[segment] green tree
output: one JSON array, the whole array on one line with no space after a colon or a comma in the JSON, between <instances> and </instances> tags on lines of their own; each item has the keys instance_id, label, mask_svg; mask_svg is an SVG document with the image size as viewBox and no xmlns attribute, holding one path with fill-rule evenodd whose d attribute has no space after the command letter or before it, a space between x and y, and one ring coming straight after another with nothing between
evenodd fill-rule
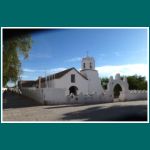
<instances>
[{"instance_id":1,"label":"green tree","mask_svg":"<svg viewBox=\"0 0 150 150\"><path fill-rule=\"evenodd\" d=\"M7 81L13 81L13 82L17 81L18 78L21 72L21 61L19 59L19 55L23 55L24 58L27 58L29 53L30 48L31 50L32 41L31 36L27 34L23 34L22 36L21 34L16 36L9 39L4 39L3 44L3 86L7 86L5 85L9 82Z\"/></svg>"},{"instance_id":2,"label":"green tree","mask_svg":"<svg viewBox=\"0 0 150 150\"><path fill-rule=\"evenodd\" d=\"M141 76L135 75L131 76L128 76L127 78L129 86L130 91L131 90L135 89L136 90L147 90L147 83L146 78Z\"/></svg>"},{"instance_id":3,"label":"green tree","mask_svg":"<svg viewBox=\"0 0 150 150\"><path fill-rule=\"evenodd\" d=\"M104 89L107 89L107 85L109 81L109 78L105 77L103 78L101 78L101 84Z\"/></svg>"},{"instance_id":4,"label":"green tree","mask_svg":"<svg viewBox=\"0 0 150 150\"><path fill-rule=\"evenodd\" d=\"M113 92L114 90L114 98L115 98L119 97L120 93L121 90L122 92L122 89L120 85L119 84L115 85Z\"/></svg>"}]
</instances>

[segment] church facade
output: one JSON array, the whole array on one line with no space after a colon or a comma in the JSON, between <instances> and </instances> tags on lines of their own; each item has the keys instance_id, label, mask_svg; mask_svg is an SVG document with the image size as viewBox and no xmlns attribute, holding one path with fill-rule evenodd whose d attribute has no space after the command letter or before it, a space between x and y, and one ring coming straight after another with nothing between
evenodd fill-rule
<instances>
[{"instance_id":1,"label":"church facade","mask_svg":"<svg viewBox=\"0 0 150 150\"><path fill-rule=\"evenodd\" d=\"M101 94L103 91L103 89L101 85L100 78L99 78L97 70L95 70L95 62L93 57L88 57L88 56L84 58L83 57L81 64L81 71L79 71L74 68L70 68L66 70L59 72L55 74L44 77L45 78L40 77L35 81L22 81L22 83L21 87L26 87L31 88L29 87L44 88L60 88L65 90L65 94L69 96L72 92L73 95L78 95L81 93L85 95L89 95L97 93L97 94ZM32 82L33 84L30 83ZM28 84L29 83L31 84Z\"/></svg>"},{"instance_id":2,"label":"church facade","mask_svg":"<svg viewBox=\"0 0 150 150\"><path fill-rule=\"evenodd\" d=\"M54 104L75 103L94 103L109 102L113 102L114 98L114 95L113 90L116 84L118 84L121 86L122 90L120 93L119 99L123 101L124 100L138 99L139 97L142 99L146 99L147 93L146 91L134 92L134 94L128 89L128 85L127 80L125 77L122 81L119 74L116 75L115 80L111 77L110 77L107 90L103 90L101 83L97 70L95 70L95 61L93 57L92 57L86 56L88 57L83 58L81 62L81 69L79 72L78 70L74 68L70 68L66 70L44 77L39 77L37 80L33 81L19 81L19 87L23 95L30 97L44 104Z\"/></svg>"}]
</instances>

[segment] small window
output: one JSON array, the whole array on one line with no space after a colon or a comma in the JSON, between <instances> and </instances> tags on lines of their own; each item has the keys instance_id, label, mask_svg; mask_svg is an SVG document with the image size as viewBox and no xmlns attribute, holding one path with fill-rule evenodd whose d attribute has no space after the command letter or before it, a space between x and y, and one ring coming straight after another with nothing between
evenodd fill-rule
<instances>
[{"instance_id":1,"label":"small window","mask_svg":"<svg viewBox=\"0 0 150 150\"><path fill-rule=\"evenodd\" d=\"M92 69L92 63L90 63L90 69Z\"/></svg>"},{"instance_id":2,"label":"small window","mask_svg":"<svg viewBox=\"0 0 150 150\"><path fill-rule=\"evenodd\" d=\"M71 83L75 83L75 74L71 74Z\"/></svg>"},{"instance_id":3,"label":"small window","mask_svg":"<svg viewBox=\"0 0 150 150\"><path fill-rule=\"evenodd\" d=\"M83 63L83 67L85 70L85 63Z\"/></svg>"}]
</instances>

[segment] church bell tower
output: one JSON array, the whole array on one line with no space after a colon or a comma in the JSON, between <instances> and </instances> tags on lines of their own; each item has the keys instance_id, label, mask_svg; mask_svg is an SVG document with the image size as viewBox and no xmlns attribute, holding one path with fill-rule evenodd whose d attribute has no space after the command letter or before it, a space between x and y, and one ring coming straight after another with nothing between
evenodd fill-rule
<instances>
[{"instance_id":1,"label":"church bell tower","mask_svg":"<svg viewBox=\"0 0 150 150\"><path fill-rule=\"evenodd\" d=\"M88 56L82 59L81 66L82 70L88 70L86 69L94 70L95 68L95 61L93 57L90 57Z\"/></svg>"},{"instance_id":2,"label":"church bell tower","mask_svg":"<svg viewBox=\"0 0 150 150\"><path fill-rule=\"evenodd\" d=\"M81 74L82 74L87 77L88 81L88 94L93 94L97 93L95 94L100 95L103 91L100 80L97 70L95 70L95 61L93 57L91 57L87 56L83 58L81 62L81 72L80 70Z\"/></svg>"}]
</instances>

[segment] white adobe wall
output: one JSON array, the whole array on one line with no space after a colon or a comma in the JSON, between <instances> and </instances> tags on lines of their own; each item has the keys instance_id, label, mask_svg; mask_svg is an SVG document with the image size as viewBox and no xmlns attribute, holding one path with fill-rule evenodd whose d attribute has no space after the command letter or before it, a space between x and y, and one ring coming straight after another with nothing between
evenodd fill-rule
<instances>
[{"instance_id":1,"label":"white adobe wall","mask_svg":"<svg viewBox=\"0 0 150 150\"><path fill-rule=\"evenodd\" d=\"M46 103L47 104L57 104L76 103L100 103L113 102L113 92L112 94L113 89L116 84L120 84L123 90L120 94L119 98L121 101L138 100L146 100L147 98L147 91L141 90L128 90L128 84L126 80L121 81L119 77L114 80L111 77L108 85L108 89L104 91L100 94L96 93L94 94L88 95L88 84L87 80L83 78L74 70L73 70L61 78L60 79L56 79L54 80L54 84L55 88L33 88L35 87L29 88L22 88L21 90L23 95L27 96L41 103L42 104ZM71 97L67 96L69 93L69 87L72 86L77 86L79 90L78 91L78 96ZM76 78L76 82L75 83L71 83L71 74L75 74ZM100 84L98 81L96 82Z\"/></svg>"},{"instance_id":2,"label":"white adobe wall","mask_svg":"<svg viewBox=\"0 0 150 150\"><path fill-rule=\"evenodd\" d=\"M82 93L86 95L87 93L88 95L88 80L84 79L81 75L74 70L72 70L65 75L59 79L55 79L54 82L54 87L57 88L61 88L65 90L66 91L66 95L69 95L69 88L72 86L76 86L78 88L77 93L78 94ZM71 74L75 74L75 83L71 83Z\"/></svg>"},{"instance_id":3,"label":"white adobe wall","mask_svg":"<svg viewBox=\"0 0 150 150\"><path fill-rule=\"evenodd\" d=\"M66 99L65 92L63 89L53 88L22 88L22 94L33 99L42 104L62 104L66 103Z\"/></svg>"},{"instance_id":4,"label":"white adobe wall","mask_svg":"<svg viewBox=\"0 0 150 150\"><path fill-rule=\"evenodd\" d=\"M51 79L47 78L47 81L43 83L44 86L42 87L54 88L54 85L55 79L49 80ZM54 78L54 77L53 76L53 78Z\"/></svg>"},{"instance_id":5,"label":"white adobe wall","mask_svg":"<svg viewBox=\"0 0 150 150\"><path fill-rule=\"evenodd\" d=\"M51 88L54 87L54 80L51 80L47 79L47 81L41 82L41 88L46 88L47 87Z\"/></svg>"},{"instance_id":6,"label":"white adobe wall","mask_svg":"<svg viewBox=\"0 0 150 150\"><path fill-rule=\"evenodd\" d=\"M73 96L72 98L68 96L67 97L67 103L69 103L76 104L74 103L83 104L88 104L101 103L105 103L112 102L114 101L105 95L96 95L98 94L90 95L86 95L80 94L77 96Z\"/></svg>"},{"instance_id":7,"label":"white adobe wall","mask_svg":"<svg viewBox=\"0 0 150 150\"><path fill-rule=\"evenodd\" d=\"M102 88L100 79L98 75L98 72L95 70L81 70L81 73L87 77L88 79L88 93L91 94L97 93L99 95L103 93L103 88Z\"/></svg>"},{"instance_id":8,"label":"white adobe wall","mask_svg":"<svg viewBox=\"0 0 150 150\"><path fill-rule=\"evenodd\" d=\"M116 74L115 79L113 79L112 75L109 79L109 81L107 85L107 93L108 95L112 95L112 98L114 98L114 87L118 84L121 86L122 90L122 91L124 94L128 93L129 86L126 78L125 78L122 80L121 81L120 74Z\"/></svg>"},{"instance_id":9,"label":"white adobe wall","mask_svg":"<svg viewBox=\"0 0 150 150\"><path fill-rule=\"evenodd\" d=\"M21 91L23 95L33 99L36 101L37 101L42 104L43 104L43 94L41 93L43 93L42 89L36 88L22 88Z\"/></svg>"},{"instance_id":10,"label":"white adobe wall","mask_svg":"<svg viewBox=\"0 0 150 150\"><path fill-rule=\"evenodd\" d=\"M58 88L44 88L43 93L44 91L43 96L44 94L44 100L46 103L47 104L63 104L67 102L66 100L65 91L65 90Z\"/></svg>"},{"instance_id":11,"label":"white adobe wall","mask_svg":"<svg viewBox=\"0 0 150 150\"><path fill-rule=\"evenodd\" d=\"M123 92L120 93L120 95L119 99L124 100L122 101L129 100L147 100L147 91L143 90L129 90L129 91L125 93Z\"/></svg>"},{"instance_id":12,"label":"white adobe wall","mask_svg":"<svg viewBox=\"0 0 150 150\"><path fill-rule=\"evenodd\" d=\"M137 90L129 90L129 86L127 80L127 79L125 76L123 80L121 80L120 75L121 74L116 74L115 78L114 80L112 76L110 77L109 82L107 86L107 90L105 92L105 97L107 97L107 99L115 99L113 98L114 94L114 91L113 91L116 84L119 84L121 86L122 90L120 93L119 100L123 101L138 100L143 100L145 99L146 101L147 97L147 91Z\"/></svg>"},{"instance_id":13,"label":"white adobe wall","mask_svg":"<svg viewBox=\"0 0 150 150\"><path fill-rule=\"evenodd\" d=\"M65 90L58 88L43 88L39 89L33 88L23 88L22 91L23 95L27 96L41 103L42 104L56 104L77 103L85 104L90 103L104 103L113 102L113 98L106 90L106 93L99 95L96 94L92 95L84 95L81 93L77 96L70 97L65 95ZM123 101L132 100L142 100L142 99L146 100L147 98L147 91L138 91L132 90L134 91L129 91L129 93L124 94L126 93L121 92L119 99Z\"/></svg>"}]
</instances>

